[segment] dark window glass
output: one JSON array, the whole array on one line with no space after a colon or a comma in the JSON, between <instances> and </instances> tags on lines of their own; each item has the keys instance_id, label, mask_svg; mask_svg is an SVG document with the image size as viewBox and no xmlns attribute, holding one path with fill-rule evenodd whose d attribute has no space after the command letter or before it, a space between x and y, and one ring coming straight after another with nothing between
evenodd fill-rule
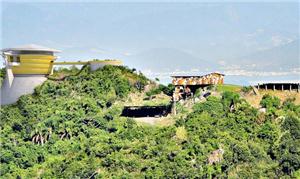
<instances>
[{"instance_id":1,"label":"dark window glass","mask_svg":"<svg viewBox=\"0 0 300 179\"><path fill-rule=\"evenodd\" d=\"M16 58L16 62L19 63L20 63L20 57L18 55Z\"/></svg>"}]
</instances>

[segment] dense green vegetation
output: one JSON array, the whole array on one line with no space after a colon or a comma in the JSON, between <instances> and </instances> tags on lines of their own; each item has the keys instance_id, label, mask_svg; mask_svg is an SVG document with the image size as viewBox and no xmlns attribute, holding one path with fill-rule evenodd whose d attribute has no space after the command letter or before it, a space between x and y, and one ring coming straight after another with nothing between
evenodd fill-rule
<instances>
[{"instance_id":1,"label":"dense green vegetation","mask_svg":"<svg viewBox=\"0 0 300 179\"><path fill-rule=\"evenodd\" d=\"M212 96L208 98L206 102L195 104L191 113L187 113L184 117L176 119L176 124L171 126L163 127L143 125L137 125L135 121L129 118L120 117L122 106L115 102L124 100L129 93L141 90L147 84L147 80L144 76L124 67L116 67L108 66L104 68L91 73L87 67L76 76L70 76L60 81L47 81L36 89L34 94L22 96L16 104L2 107L0 120L2 145L0 158L1 162L0 172L2 178L109 178L113 177L120 178L216 178L255 178L300 177L300 106L295 105L291 99L281 104L276 97L266 96L261 101L262 106L267 107L267 113L262 113L252 107L236 93L227 91L222 94L222 99ZM216 149L221 149L225 151L219 161L212 164L208 162L209 155ZM188 112L183 108L180 112Z\"/></svg>"},{"instance_id":2,"label":"dense green vegetation","mask_svg":"<svg viewBox=\"0 0 300 179\"><path fill-rule=\"evenodd\" d=\"M146 93L147 96L157 95L158 94L163 93L169 96L172 96L173 92L175 88L174 85L170 84L167 86L161 84L156 87L147 92Z\"/></svg>"},{"instance_id":3,"label":"dense green vegetation","mask_svg":"<svg viewBox=\"0 0 300 179\"><path fill-rule=\"evenodd\" d=\"M0 71L0 86L2 86L2 83L6 75L6 69L5 68L1 68Z\"/></svg>"}]
</instances>

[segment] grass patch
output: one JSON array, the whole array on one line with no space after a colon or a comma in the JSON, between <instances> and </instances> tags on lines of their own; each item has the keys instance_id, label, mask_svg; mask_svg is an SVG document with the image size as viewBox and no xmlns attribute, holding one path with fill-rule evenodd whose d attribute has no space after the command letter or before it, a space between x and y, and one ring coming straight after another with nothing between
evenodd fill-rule
<instances>
[{"instance_id":1,"label":"grass patch","mask_svg":"<svg viewBox=\"0 0 300 179\"><path fill-rule=\"evenodd\" d=\"M144 99L149 97L143 93L131 93L128 98L125 102L126 105L129 106L158 106L169 105L171 101L171 97L168 96L162 93L157 95L153 95L152 98L153 99Z\"/></svg>"},{"instance_id":2,"label":"grass patch","mask_svg":"<svg viewBox=\"0 0 300 179\"><path fill-rule=\"evenodd\" d=\"M217 85L216 88L217 91L220 92L228 91L233 92L240 92L240 91L242 88L242 86L229 84L224 84L220 85Z\"/></svg>"},{"instance_id":3,"label":"grass patch","mask_svg":"<svg viewBox=\"0 0 300 179\"><path fill-rule=\"evenodd\" d=\"M160 97L150 100L144 100L142 105L145 106L160 106L169 105L170 103L170 98L166 97Z\"/></svg>"}]
</instances>

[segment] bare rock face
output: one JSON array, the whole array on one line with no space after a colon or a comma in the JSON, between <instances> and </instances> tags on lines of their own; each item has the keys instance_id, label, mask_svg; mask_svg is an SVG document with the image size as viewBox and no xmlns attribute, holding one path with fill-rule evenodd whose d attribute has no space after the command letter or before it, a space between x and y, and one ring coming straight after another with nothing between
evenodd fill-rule
<instances>
[{"instance_id":1,"label":"bare rock face","mask_svg":"<svg viewBox=\"0 0 300 179\"><path fill-rule=\"evenodd\" d=\"M218 149L212 152L211 153L208 157L208 164L210 165L221 162L221 161L223 158L224 150L222 149Z\"/></svg>"},{"instance_id":2,"label":"bare rock face","mask_svg":"<svg viewBox=\"0 0 300 179\"><path fill-rule=\"evenodd\" d=\"M258 90L255 86L251 86L251 88L252 88L255 95L259 95L259 91Z\"/></svg>"},{"instance_id":3,"label":"bare rock face","mask_svg":"<svg viewBox=\"0 0 300 179\"><path fill-rule=\"evenodd\" d=\"M266 108L260 108L259 111L261 113L266 113Z\"/></svg>"},{"instance_id":4,"label":"bare rock face","mask_svg":"<svg viewBox=\"0 0 300 179\"><path fill-rule=\"evenodd\" d=\"M149 92L153 87L149 84L147 85L145 85L144 90L144 92Z\"/></svg>"}]
</instances>

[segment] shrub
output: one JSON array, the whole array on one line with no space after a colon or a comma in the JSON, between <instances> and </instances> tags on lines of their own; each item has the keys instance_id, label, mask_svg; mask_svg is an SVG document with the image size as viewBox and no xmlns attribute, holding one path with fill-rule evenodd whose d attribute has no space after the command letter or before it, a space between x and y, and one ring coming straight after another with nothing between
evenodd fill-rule
<instances>
[{"instance_id":1,"label":"shrub","mask_svg":"<svg viewBox=\"0 0 300 179\"><path fill-rule=\"evenodd\" d=\"M170 96L172 96L174 89L175 88L174 85L170 84L167 86L161 84L157 87L152 89L148 92L146 92L146 95L149 96L160 94L162 92L167 95Z\"/></svg>"},{"instance_id":2,"label":"shrub","mask_svg":"<svg viewBox=\"0 0 300 179\"><path fill-rule=\"evenodd\" d=\"M193 110L195 113L199 113L206 112L210 114L210 115L215 117L219 117L223 115L224 115L223 105L219 99L215 97L211 96L210 95L207 99L207 101L203 103L198 103L193 106Z\"/></svg>"},{"instance_id":3,"label":"shrub","mask_svg":"<svg viewBox=\"0 0 300 179\"><path fill-rule=\"evenodd\" d=\"M280 99L278 97L269 95L270 94L267 94L263 96L260 102L260 105L265 108L277 108L277 110L280 106Z\"/></svg>"},{"instance_id":4,"label":"shrub","mask_svg":"<svg viewBox=\"0 0 300 179\"><path fill-rule=\"evenodd\" d=\"M223 92L222 97L222 102L225 109L225 110L229 110L230 109L230 105L233 105L231 104L235 105L240 102L240 97L238 93L228 91L224 91L226 92Z\"/></svg>"},{"instance_id":5,"label":"shrub","mask_svg":"<svg viewBox=\"0 0 300 179\"><path fill-rule=\"evenodd\" d=\"M252 87L250 86L243 86L241 90L243 93L249 93L252 89Z\"/></svg>"}]
</instances>

